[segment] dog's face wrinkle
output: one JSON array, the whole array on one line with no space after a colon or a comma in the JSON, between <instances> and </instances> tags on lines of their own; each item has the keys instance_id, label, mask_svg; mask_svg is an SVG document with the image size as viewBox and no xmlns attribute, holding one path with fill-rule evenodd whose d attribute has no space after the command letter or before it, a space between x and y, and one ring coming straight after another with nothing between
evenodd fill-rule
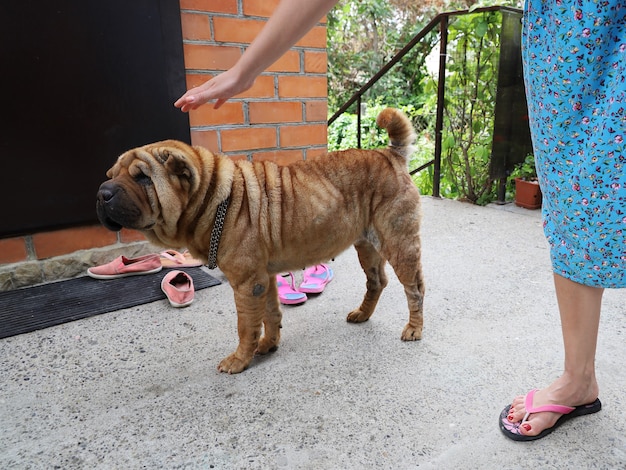
<instances>
[{"instance_id":1,"label":"dog's face wrinkle","mask_svg":"<svg viewBox=\"0 0 626 470\"><path fill-rule=\"evenodd\" d=\"M134 179L140 186L148 186L153 184L152 179L148 176L142 172L135 176Z\"/></svg>"},{"instance_id":2,"label":"dog's face wrinkle","mask_svg":"<svg viewBox=\"0 0 626 470\"><path fill-rule=\"evenodd\" d=\"M153 157L151 162L141 162L154 169L151 187L144 187L147 202L156 216L155 226L152 231L152 236L157 238L161 244L171 246L174 242L177 246L187 243L194 238L194 233L202 219L211 200L211 192L207 190L204 175L204 162L190 146L187 150L189 154L184 159L180 155L180 149L160 146L147 150ZM176 236L180 236L181 240L175 241ZM177 163L171 160L178 158ZM195 166L189 166L193 161Z\"/></svg>"},{"instance_id":3,"label":"dog's face wrinkle","mask_svg":"<svg viewBox=\"0 0 626 470\"><path fill-rule=\"evenodd\" d=\"M211 167L204 159L199 159L196 170L197 187L189 190L189 196L188 207L197 207L196 211L189 211L179 222L188 224L189 230L194 230L204 222L208 221L211 215L207 213L209 205L213 201L218 183L218 174L215 161Z\"/></svg>"}]
</instances>

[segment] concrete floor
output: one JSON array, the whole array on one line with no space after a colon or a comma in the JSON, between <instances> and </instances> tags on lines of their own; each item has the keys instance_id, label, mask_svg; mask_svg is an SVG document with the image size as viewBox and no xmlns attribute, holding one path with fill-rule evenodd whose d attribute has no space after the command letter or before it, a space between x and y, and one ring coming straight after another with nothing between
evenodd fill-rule
<instances>
[{"instance_id":1,"label":"concrete floor","mask_svg":"<svg viewBox=\"0 0 626 470\"><path fill-rule=\"evenodd\" d=\"M345 314L360 302L365 282L353 249L331 262L336 276L324 293L297 307L285 307L281 346L276 353L258 359L242 374L230 376L216 372L217 362L236 347L236 315L228 283L197 292L195 304L184 309L172 309L165 300L6 339L0 340L0 469L206 469L419 469L582 468L614 469L626 467L626 425L619 411L626 400L625 336L626 290L606 291L597 358L603 411L571 421L547 438L533 443L516 443L502 436L496 423L501 410L516 394L547 384L560 373L562 362L561 336L547 248L542 232L539 212L504 206L483 207L424 197L423 260L427 286L424 339L408 344L398 339L408 316L403 290L389 268L391 281L371 321L360 325L345 323Z\"/></svg>"}]
</instances>

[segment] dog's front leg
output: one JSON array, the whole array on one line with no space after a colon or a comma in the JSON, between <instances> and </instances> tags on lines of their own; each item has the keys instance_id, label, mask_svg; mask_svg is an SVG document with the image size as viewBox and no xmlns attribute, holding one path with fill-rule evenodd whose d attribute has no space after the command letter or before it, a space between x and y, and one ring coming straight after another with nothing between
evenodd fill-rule
<instances>
[{"instance_id":1,"label":"dog's front leg","mask_svg":"<svg viewBox=\"0 0 626 470\"><path fill-rule=\"evenodd\" d=\"M233 285L236 309L237 309L239 345L235 351L219 363L218 370L232 374L241 372L247 368L252 360L258 347L266 304L267 294L269 282L267 276L264 281L254 282L245 282L239 285Z\"/></svg>"},{"instance_id":2,"label":"dog's front leg","mask_svg":"<svg viewBox=\"0 0 626 470\"><path fill-rule=\"evenodd\" d=\"M279 304L276 281L276 277L272 275L269 280L269 287L267 295L265 312L263 321L264 327L264 332L263 336L260 340L256 353L262 355L275 351L278 347L280 339L280 332L282 317L282 313L280 309Z\"/></svg>"}]
</instances>

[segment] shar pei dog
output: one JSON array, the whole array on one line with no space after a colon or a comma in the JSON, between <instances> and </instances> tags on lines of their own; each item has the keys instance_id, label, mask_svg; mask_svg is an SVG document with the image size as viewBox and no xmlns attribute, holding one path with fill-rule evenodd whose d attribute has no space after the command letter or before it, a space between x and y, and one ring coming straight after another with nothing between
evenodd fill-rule
<instances>
[{"instance_id":1,"label":"shar pei dog","mask_svg":"<svg viewBox=\"0 0 626 470\"><path fill-rule=\"evenodd\" d=\"M407 162L415 136L411 122L402 112L388 107L377 116L377 124L388 131L389 148L374 150L355 149L331 152L317 158L284 166L269 162L236 161L203 148L171 140L154 143L130 150L120 155L97 192L97 213L102 225L115 232L124 227L141 231L151 242L169 248L187 248L195 257L208 261L209 267L219 266L234 291L239 341L237 349L218 364L218 371L238 374L249 366L255 354L265 354L276 349L280 339L281 317L275 275L328 261L353 244L366 277L366 291L362 303L347 315L347 322L360 323L369 319L387 282L384 265L389 262L403 286L408 303L409 317L400 338L409 342L422 338L424 285L421 266L420 225L420 195L409 174Z\"/></svg>"}]
</instances>

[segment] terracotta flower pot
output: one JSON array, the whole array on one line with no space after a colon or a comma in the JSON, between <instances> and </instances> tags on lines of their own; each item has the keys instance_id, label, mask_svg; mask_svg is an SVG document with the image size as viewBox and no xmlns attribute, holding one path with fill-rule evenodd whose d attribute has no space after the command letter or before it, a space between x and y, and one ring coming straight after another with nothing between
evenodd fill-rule
<instances>
[{"instance_id":1,"label":"terracotta flower pot","mask_svg":"<svg viewBox=\"0 0 626 470\"><path fill-rule=\"evenodd\" d=\"M537 209L541 207L542 201L542 195L540 187L537 181L532 181L516 178L515 183L516 188L515 201L515 205L528 209Z\"/></svg>"}]
</instances>

